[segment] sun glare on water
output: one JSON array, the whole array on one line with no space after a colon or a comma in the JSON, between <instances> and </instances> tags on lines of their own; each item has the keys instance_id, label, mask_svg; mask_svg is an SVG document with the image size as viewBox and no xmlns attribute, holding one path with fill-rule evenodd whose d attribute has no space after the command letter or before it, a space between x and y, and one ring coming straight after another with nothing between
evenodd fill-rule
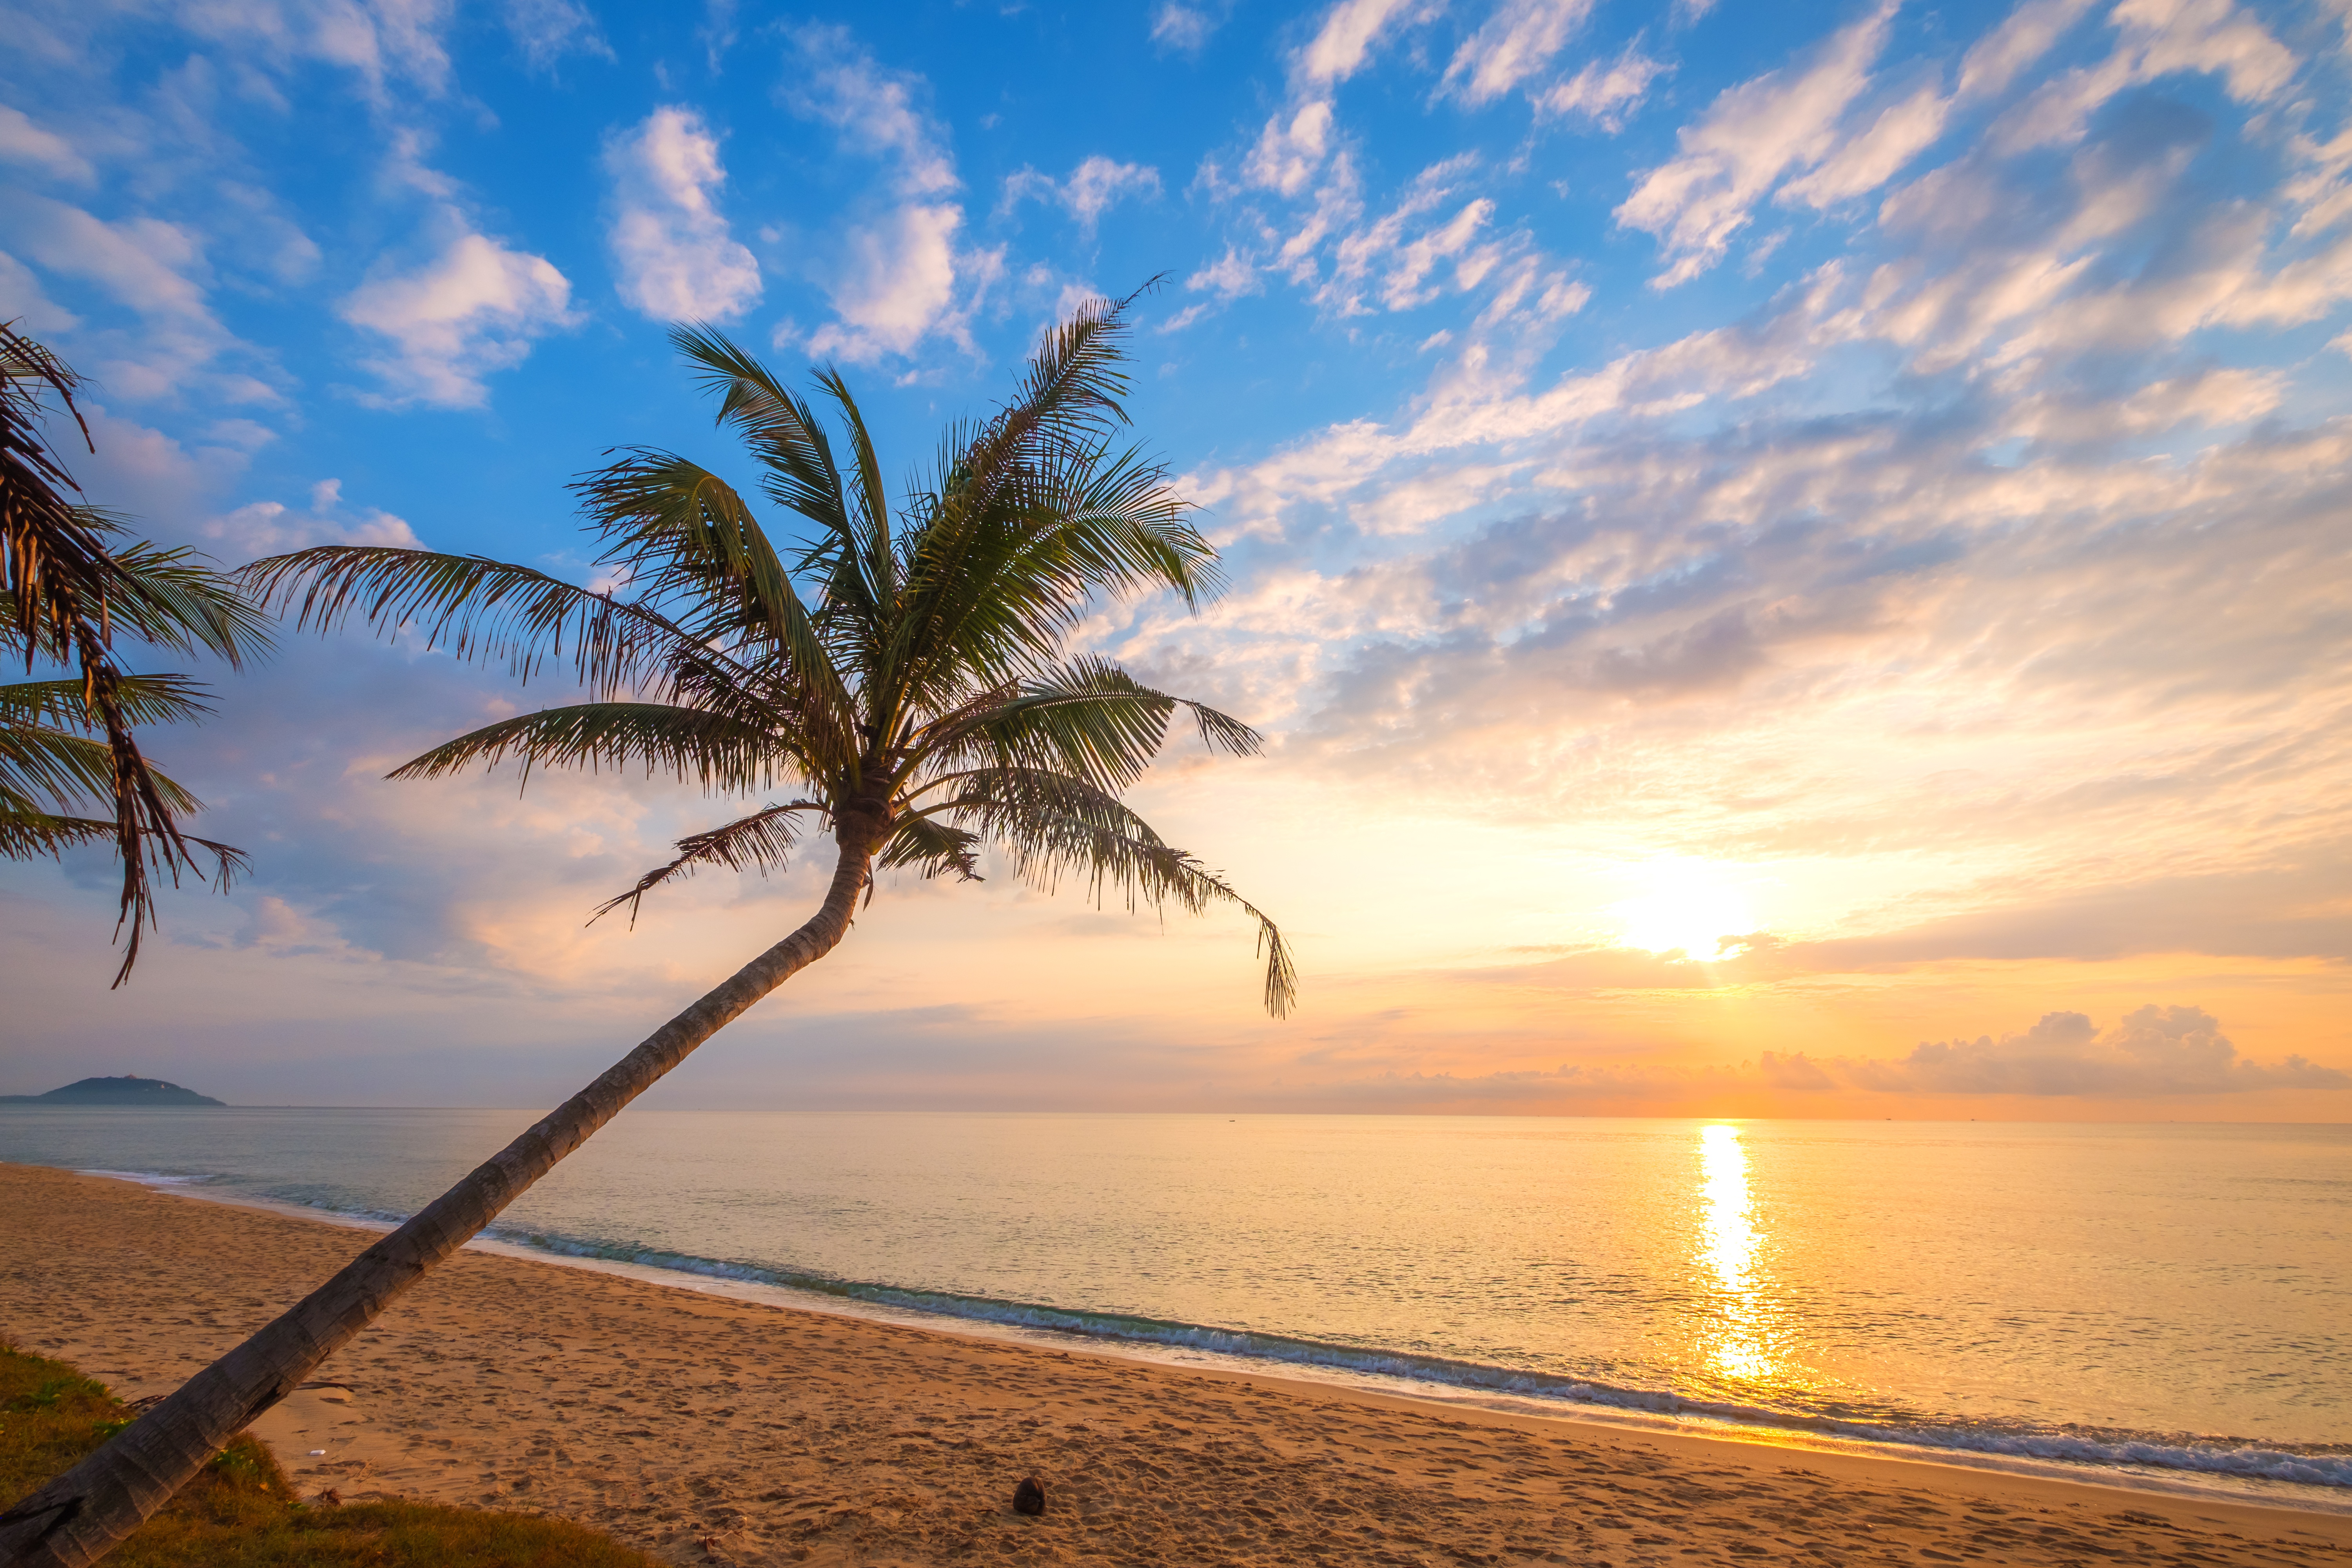
<instances>
[{"instance_id":1,"label":"sun glare on water","mask_svg":"<svg viewBox=\"0 0 2352 1568\"><path fill-rule=\"evenodd\" d=\"M1748 934L1756 929L1753 913L1745 899L1717 868L1705 862L1666 862L1644 869L1645 890L1635 899L1618 906L1614 912L1622 924L1622 945L1663 953L1678 951L1690 960L1704 961L1717 957L1726 938Z\"/></svg>"},{"instance_id":2,"label":"sun glare on water","mask_svg":"<svg viewBox=\"0 0 2352 1568\"><path fill-rule=\"evenodd\" d=\"M1749 1190L1748 1161L1736 1126L1712 1125L1702 1130L1700 1146L1702 1215L1699 1259L1703 1279L1719 1303L1720 1321L1710 1358L1720 1372L1739 1379L1755 1380L1768 1376L1775 1367L1764 1342L1762 1294L1757 1276L1757 1255L1762 1237L1755 1223Z\"/></svg>"}]
</instances>

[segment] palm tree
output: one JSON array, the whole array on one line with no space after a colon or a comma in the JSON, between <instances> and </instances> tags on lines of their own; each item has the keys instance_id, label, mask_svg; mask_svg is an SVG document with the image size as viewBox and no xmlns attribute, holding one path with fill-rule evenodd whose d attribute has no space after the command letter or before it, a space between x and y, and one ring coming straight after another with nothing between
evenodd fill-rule
<instances>
[{"instance_id":1,"label":"palm tree","mask_svg":"<svg viewBox=\"0 0 2352 1568\"><path fill-rule=\"evenodd\" d=\"M131 938L114 984L127 980L140 952L142 932L156 921L152 872L202 870L196 849L210 853L220 890L247 862L235 848L184 834L177 818L202 808L195 796L149 764L137 743L136 727L195 718L208 710L201 684L181 674L135 675L117 659L117 637L184 653L208 651L235 667L269 647L263 617L226 580L185 550L164 550L130 538L126 522L68 496L79 490L43 436L51 394L89 441L75 400L80 379L44 346L0 324L0 651L22 652L29 677L42 662L74 671L72 679L33 679L0 686L0 858L55 858L68 846L111 840L123 872L118 930L127 923Z\"/></svg>"},{"instance_id":2,"label":"palm tree","mask_svg":"<svg viewBox=\"0 0 2352 1568\"><path fill-rule=\"evenodd\" d=\"M493 763L638 768L734 795L787 795L677 845L677 853L597 911L627 906L703 867L774 870L808 828L828 826L836 847L830 886L817 911L331 1280L0 1521L0 1561L47 1565L90 1563L151 1512L226 1442L705 1039L842 941L879 867L973 880L991 848L1034 884L1068 877L1150 906L1234 903L1257 921L1268 1011L1284 1016L1296 985L1290 956L1274 925L1193 858L1167 844L1118 798L1154 758L1180 706L1212 748L1247 755L1259 737L1225 714L1147 689L1107 659L1071 656L1066 642L1088 607L1104 597L1169 589L1194 606L1218 590L1214 556L1156 464L1114 441L1125 421L1119 336L1130 300L1085 308L1042 345L1010 403L987 423L951 427L931 479L893 514L863 417L837 373L815 377L842 420L846 462L810 407L717 331L682 327L672 337L761 468L767 497L801 521L797 542L780 551L738 491L688 458L632 448L575 487L622 592L592 592L520 565L417 551L328 546L254 563L247 580L307 626L334 627L356 611L383 635L407 628L464 658L504 662L522 679L553 660L567 663L590 700L503 721L437 746L392 775L425 778Z\"/></svg>"}]
</instances>

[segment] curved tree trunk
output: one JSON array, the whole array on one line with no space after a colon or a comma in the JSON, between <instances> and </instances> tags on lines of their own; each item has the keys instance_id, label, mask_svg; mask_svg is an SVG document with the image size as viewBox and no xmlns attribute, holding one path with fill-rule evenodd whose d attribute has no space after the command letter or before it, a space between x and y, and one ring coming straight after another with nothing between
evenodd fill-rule
<instances>
[{"instance_id":1,"label":"curved tree trunk","mask_svg":"<svg viewBox=\"0 0 2352 1568\"><path fill-rule=\"evenodd\" d=\"M868 820L836 818L839 862L824 905L807 922L669 1022L593 1082L289 1310L210 1366L83 1461L0 1517L0 1563L11 1568L79 1568L98 1560L163 1504L241 1429L291 1391L435 1266L455 1252L562 1159L717 1031L799 971L831 951L845 935L884 828Z\"/></svg>"}]
</instances>

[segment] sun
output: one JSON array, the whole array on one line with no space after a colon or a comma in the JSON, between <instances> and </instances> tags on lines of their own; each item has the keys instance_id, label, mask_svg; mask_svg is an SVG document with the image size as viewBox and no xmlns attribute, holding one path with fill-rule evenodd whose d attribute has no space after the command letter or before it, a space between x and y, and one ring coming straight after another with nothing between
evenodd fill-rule
<instances>
[{"instance_id":1,"label":"sun","mask_svg":"<svg viewBox=\"0 0 2352 1568\"><path fill-rule=\"evenodd\" d=\"M1622 924L1621 945L1664 954L1678 951L1690 960L1704 961L1717 957L1723 940L1755 931L1754 914L1743 894L1719 865L1697 860L1656 861L1641 869L1643 892L1612 910Z\"/></svg>"}]
</instances>

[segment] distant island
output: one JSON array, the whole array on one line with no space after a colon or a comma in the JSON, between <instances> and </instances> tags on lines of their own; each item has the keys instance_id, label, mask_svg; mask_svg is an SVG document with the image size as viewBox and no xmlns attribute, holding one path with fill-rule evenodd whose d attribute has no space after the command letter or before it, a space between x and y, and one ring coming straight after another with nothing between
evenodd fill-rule
<instances>
[{"instance_id":1,"label":"distant island","mask_svg":"<svg viewBox=\"0 0 2352 1568\"><path fill-rule=\"evenodd\" d=\"M0 1103L49 1105L136 1107L226 1107L225 1102L163 1080L128 1075L118 1077L92 1077L39 1095L0 1095Z\"/></svg>"}]
</instances>

